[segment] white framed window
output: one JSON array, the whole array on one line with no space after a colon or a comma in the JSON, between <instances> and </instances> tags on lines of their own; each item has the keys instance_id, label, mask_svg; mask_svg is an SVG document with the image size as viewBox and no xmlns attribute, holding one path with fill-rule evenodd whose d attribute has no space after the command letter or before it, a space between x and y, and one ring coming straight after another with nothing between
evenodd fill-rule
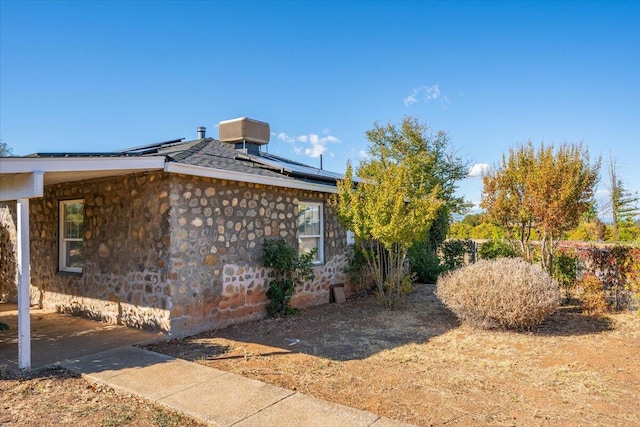
<instances>
[{"instance_id":1,"label":"white framed window","mask_svg":"<svg viewBox=\"0 0 640 427\"><path fill-rule=\"evenodd\" d=\"M314 259L314 263L318 264L324 262L324 237L323 214L323 207L322 203L306 202L300 202L298 206L298 241L300 254L311 252L314 248L318 250Z\"/></svg>"},{"instance_id":2,"label":"white framed window","mask_svg":"<svg viewBox=\"0 0 640 427\"><path fill-rule=\"evenodd\" d=\"M83 243L84 221L84 202L81 200L68 200L59 202L59 270L70 272L82 272L83 260Z\"/></svg>"}]
</instances>

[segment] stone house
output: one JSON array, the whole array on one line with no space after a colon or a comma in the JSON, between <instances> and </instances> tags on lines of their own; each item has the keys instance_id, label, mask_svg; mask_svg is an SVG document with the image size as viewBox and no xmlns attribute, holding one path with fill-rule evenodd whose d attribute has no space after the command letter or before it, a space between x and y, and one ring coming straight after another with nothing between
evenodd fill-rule
<instances>
[{"instance_id":1,"label":"stone house","mask_svg":"<svg viewBox=\"0 0 640 427\"><path fill-rule=\"evenodd\" d=\"M315 279L296 290L291 304L300 308L329 302L330 285L345 282L344 269L347 264L347 233L338 222L333 208L339 175L270 154L264 149L269 140L269 124L243 118L220 123L220 140L206 137L204 128L198 128L198 138L191 141L175 140L109 153L52 153L0 159L0 277L10 298L14 298L20 272L27 277L29 299L32 304L124 325L157 330L180 336L265 316L267 273L261 262L263 240L281 237L301 251L318 248L314 269ZM20 255L15 251L26 234L28 238ZM31 269L19 267L21 258Z\"/></svg>"}]
</instances>

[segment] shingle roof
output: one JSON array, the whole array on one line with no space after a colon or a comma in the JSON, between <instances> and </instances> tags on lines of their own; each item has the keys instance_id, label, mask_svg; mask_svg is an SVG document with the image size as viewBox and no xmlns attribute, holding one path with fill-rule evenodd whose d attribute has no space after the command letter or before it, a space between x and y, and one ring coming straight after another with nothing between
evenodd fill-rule
<instances>
[{"instance_id":1,"label":"shingle roof","mask_svg":"<svg viewBox=\"0 0 640 427\"><path fill-rule=\"evenodd\" d=\"M287 178L288 176L275 168L252 161L253 156L249 156L237 150L230 145L210 138L206 138L198 141L191 141L184 143L183 149L179 146L172 147L168 151L160 150L158 154L165 154L172 161L184 164L232 171L257 175L283 178Z\"/></svg>"},{"instance_id":2,"label":"shingle roof","mask_svg":"<svg viewBox=\"0 0 640 427\"><path fill-rule=\"evenodd\" d=\"M221 142L212 138L206 138L198 140L186 141L178 139L113 152L73 153L36 153L28 157L132 157L165 156L167 161L182 164L242 173L253 175L322 184L335 186L336 182L342 175L307 165L268 153L249 154L237 149L231 144Z\"/></svg>"},{"instance_id":3,"label":"shingle roof","mask_svg":"<svg viewBox=\"0 0 640 427\"><path fill-rule=\"evenodd\" d=\"M146 149L145 155L165 155L169 161L190 165L231 171L261 176L335 185L337 179L341 179L342 175L316 168L271 154L261 152L256 155L251 155L237 149L231 144L221 142L212 138L205 138L198 140L180 142L172 141L156 147L152 150Z\"/></svg>"}]
</instances>

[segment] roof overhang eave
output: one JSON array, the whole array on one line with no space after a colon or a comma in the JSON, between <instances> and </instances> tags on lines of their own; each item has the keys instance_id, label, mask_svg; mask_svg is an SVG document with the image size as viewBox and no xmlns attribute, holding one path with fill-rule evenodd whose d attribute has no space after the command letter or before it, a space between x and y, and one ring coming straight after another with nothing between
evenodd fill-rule
<instances>
[{"instance_id":1,"label":"roof overhang eave","mask_svg":"<svg viewBox=\"0 0 640 427\"><path fill-rule=\"evenodd\" d=\"M154 156L152 157L104 157L42 158L26 157L0 158L0 200L4 201L25 198L41 197L45 185L64 182L70 182L89 179L164 169L165 156Z\"/></svg>"},{"instance_id":2,"label":"roof overhang eave","mask_svg":"<svg viewBox=\"0 0 640 427\"><path fill-rule=\"evenodd\" d=\"M241 172L198 166L172 162L165 163L165 172L188 175L205 177L258 184L297 189L308 190L336 194L338 191L335 185L317 183L293 179L289 179L245 173Z\"/></svg>"},{"instance_id":3,"label":"roof overhang eave","mask_svg":"<svg viewBox=\"0 0 640 427\"><path fill-rule=\"evenodd\" d=\"M163 169L165 161L165 156L133 157L129 156L122 157L14 157L0 158L0 175L16 173L29 173L37 170L45 173L54 172L77 172L97 170L145 169Z\"/></svg>"}]
</instances>

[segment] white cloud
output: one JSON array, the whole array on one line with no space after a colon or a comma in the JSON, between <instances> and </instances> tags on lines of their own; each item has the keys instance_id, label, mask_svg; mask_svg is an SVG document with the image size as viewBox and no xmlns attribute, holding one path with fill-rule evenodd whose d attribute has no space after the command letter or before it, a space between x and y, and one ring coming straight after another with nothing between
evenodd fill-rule
<instances>
[{"instance_id":1,"label":"white cloud","mask_svg":"<svg viewBox=\"0 0 640 427\"><path fill-rule=\"evenodd\" d=\"M329 134L330 132L327 128L322 131L323 136L314 133L299 135L293 137L283 132L277 133L277 139L293 144L293 150L295 154L299 155L303 154L312 158L317 158L326 152L329 144L336 144L341 142L339 138ZM330 155L334 153L326 153Z\"/></svg>"},{"instance_id":2,"label":"white cloud","mask_svg":"<svg viewBox=\"0 0 640 427\"><path fill-rule=\"evenodd\" d=\"M283 132L279 132L281 133L277 134L277 138L285 142L292 143L296 142L295 141L295 139L289 136L285 133Z\"/></svg>"},{"instance_id":3,"label":"white cloud","mask_svg":"<svg viewBox=\"0 0 640 427\"><path fill-rule=\"evenodd\" d=\"M339 143L340 141L339 139L333 136L330 135L324 138L327 142L334 143Z\"/></svg>"},{"instance_id":4,"label":"white cloud","mask_svg":"<svg viewBox=\"0 0 640 427\"><path fill-rule=\"evenodd\" d=\"M475 163L469 170L467 176L470 177L480 177L487 173L489 171L490 167L488 164L484 163Z\"/></svg>"},{"instance_id":5,"label":"white cloud","mask_svg":"<svg viewBox=\"0 0 640 427\"><path fill-rule=\"evenodd\" d=\"M407 96L403 101L406 107L410 105L419 102L414 94L412 94L408 96ZM414 92L416 91L414 88Z\"/></svg>"},{"instance_id":6,"label":"white cloud","mask_svg":"<svg viewBox=\"0 0 640 427\"><path fill-rule=\"evenodd\" d=\"M440 103L443 108L447 108L450 104L450 99L446 96L441 96L441 91L438 84L431 86L423 86L413 89L411 94L404 98L403 101L404 105L408 107L410 105L415 104L422 101L422 102L426 103L437 100L439 99Z\"/></svg>"},{"instance_id":7,"label":"white cloud","mask_svg":"<svg viewBox=\"0 0 640 427\"><path fill-rule=\"evenodd\" d=\"M341 141L339 139L333 136L329 135L325 137L321 137L316 134L308 134L308 142L310 145L310 147L306 148L304 152L308 156L313 158L317 158L325 152L327 148L327 143L338 143Z\"/></svg>"}]
</instances>

